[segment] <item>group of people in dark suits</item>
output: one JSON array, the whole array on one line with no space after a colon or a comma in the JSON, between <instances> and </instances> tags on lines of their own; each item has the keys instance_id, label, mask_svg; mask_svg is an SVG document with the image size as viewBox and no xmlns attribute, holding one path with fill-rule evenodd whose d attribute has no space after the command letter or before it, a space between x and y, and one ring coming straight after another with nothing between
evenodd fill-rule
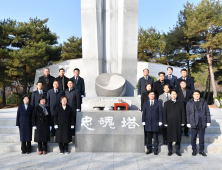
<instances>
[{"instance_id":1,"label":"group of people in dark suits","mask_svg":"<svg viewBox=\"0 0 222 170\"><path fill-rule=\"evenodd\" d=\"M155 82L149 75L148 77L149 72L148 68L143 70L144 76L140 78L138 85L138 96L141 98L142 123L144 126L147 150L146 154L154 153L154 155L158 155L158 147L159 143L158 138L158 134L160 130L160 127L162 127L163 140L163 145L168 145L168 156L172 156L172 143L175 142L176 152L177 156L181 156L180 149L180 145L182 134L182 129L184 126L184 135L188 137L188 128L191 128L191 142L193 151L192 155L194 156L197 154L196 141L197 135L199 131L199 135L200 145L199 154L206 156L204 152L204 140L205 128L210 125L211 122L209 109L206 101L202 98L200 98L200 91L194 89L194 82L192 78L187 76L187 70L182 68L181 73L181 78L177 78L176 76L172 75L173 69L172 67L168 67L167 70L168 75L165 75L165 72L159 72L159 80ZM153 138L153 144L151 143Z\"/></svg>"},{"instance_id":2,"label":"group of people in dark suits","mask_svg":"<svg viewBox=\"0 0 222 170\"><path fill-rule=\"evenodd\" d=\"M29 104L29 96L27 95L23 96L23 104L18 107L16 122L16 126L19 128L22 154L29 153L31 152L32 128L35 130L34 141L39 143L38 144L39 155L46 154L47 150L47 142L50 141L50 136L56 136L56 140L59 144L60 154L68 153L68 143L72 142L72 137L75 133L76 112L81 111L81 99L85 94L85 90L84 79L79 76L80 70L77 68L74 69L74 76L70 79L64 76L65 71L62 67L59 71L59 76L56 78L50 75L49 69L44 69L44 75L40 77L37 83L37 90L33 91L31 99L31 104Z\"/></svg>"}]
</instances>

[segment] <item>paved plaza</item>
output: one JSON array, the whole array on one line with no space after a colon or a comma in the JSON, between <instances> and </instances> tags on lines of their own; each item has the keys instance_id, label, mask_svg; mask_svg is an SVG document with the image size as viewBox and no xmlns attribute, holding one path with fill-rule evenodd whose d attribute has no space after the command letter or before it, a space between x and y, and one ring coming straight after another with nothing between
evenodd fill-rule
<instances>
[{"instance_id":1,"label":"paved plaza","mask_svg":"<svg viewBox=\"0 0 222 170\"><path fill-rule=\"evenodd\" d=\"M13 170L16 169L34 169L38 170L43 169L72 169L79 170L77 169L86 170L96 169L101 170L119 169L128 170L145 169L172 170L176 169L191 170L211 170L209 169L218 170L222 169L222 153L208 153L208 157L205 157L198 155L194 157L189 153L185 153L179 158L175 153L170 157L165 154L167 153L161 153L157 156L152 155L146 155L142 153L78 153L73 153L61 155L55 152L51 152L46 155L38 155L36 151L28 155L27 154L23 155L18 152L13 152L9 153L0 153L0 170L9 169Z\"/></svg>"}]
</instances>

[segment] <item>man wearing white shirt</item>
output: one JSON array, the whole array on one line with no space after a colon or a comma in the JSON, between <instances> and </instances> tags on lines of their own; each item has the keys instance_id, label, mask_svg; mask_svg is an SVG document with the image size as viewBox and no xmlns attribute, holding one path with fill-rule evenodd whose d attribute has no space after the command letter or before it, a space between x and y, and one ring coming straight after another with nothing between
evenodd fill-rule
<instances>
[{"instance_id":1,"label":"man wearing white shirt","mask_svg":"<svg viewBox=\"0 0 222 170\"><path fill-rule=\"evenodd\" d=\"M147 134L147 145L146 143L147 150L146 154L148 154L152 153L152 151L154 151L154 155L158 155L158 144L159 146L158 135L159 129L162 124L162 106L160 101L156 100L155 99L155 95L153 90L151 90L149 94L149 100L145 101L143 106L142 123L144 126L145 124L145 130ZM152 138L154 139L153 146L152 145ZM152 150L152 146L154 149L155 150Z\"/></svg>"},{"instance_id":2,"label":"man wearing white shirt","mask_svg":"<svg viewBox=\"0 0 222 170\"><path fill-rule=\"evenodd\" d=\"M182 129L181 126L184 126L185 122L185 113L184 104L182 101L176 100L177 96L177 91L173 89L171 91L171 100L166 101L164 104L164 109L163 120L164 126L168 127L167 128L167 132L168 148L168 156L171 156L172 154L172 143L175 142L176 152L176 153L178 156L182 156L180 153L180 145L182 133Z\"/></svg>"},{"instance_id":3,"label":"man wearing white shirt","mask_svg":"<svg viewBox=\"0 0 222 170\"><path fill-rule=\"evenodd\" d=\"M205 128L210 126L211 120L210 111L207 102L202 98L200 98L200 92L199 90L195 90L193 93L193 99L192 99L188 102L186 107L187 119L187 127L191 128L191 143L193 152L192 155L195 156L196 156L197 152L196 143L197 134L199 134L199 154L203 156L207 156L204 152L204 142Z\"/></svg>"},{"instance_id":4,"label":"man wearing white shirt","mask_svg":"<svg viewBox=\"0 0 222 170\"><path fill-rule=\"evenodd\" d=\"M39 104L39 99L41 96L45 96L46 97L47 96L47 92L44 90L43 89L43 83L41 82L37 82L37 90L35 91L33 91L31 98L31 105L33 105L33 107L40 105Z\"/></svg>"}]
</instances>

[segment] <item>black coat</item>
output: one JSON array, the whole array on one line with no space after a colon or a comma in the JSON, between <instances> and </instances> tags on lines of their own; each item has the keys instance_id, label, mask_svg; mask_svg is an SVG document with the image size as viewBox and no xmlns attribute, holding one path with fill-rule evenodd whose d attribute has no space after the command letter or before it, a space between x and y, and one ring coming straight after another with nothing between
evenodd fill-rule
<instances>
[{"instance_id":1,"label":"black coat","mask_svg":"<svg viewBox=\"0 0 222 170\"><path fill-rule=\"evenodd\" d=\"M193 93L194 89L195 91L194 86L194 82L193 78L189 77L187 77L186 80L186 88L190 89ZM177 78L176 88L177 90L181 88L180 85L180 83L182 79L182 78L181 76L178 80Z\"/></svg>"},{"instance_id":2,"label":"black coat","mask_svg":"<svg viewBox=\"0 0 222 170\"><path fill-rule=\"evenodd\" d=\"M55 78L56 77L54 77L50 75L48 76L49 80L49 81L48 85L45 80L45 76L43 76L39 77L39 81L43 83L43 90L47 91L53 88L53 82Z\"/></svg>"},{"instance_id":3,"label":"black coat","mask_svg":"<svg viewBox=\"0 0 222 170\"><path fill-rule=\"evenodd\" d=\"M27 142L32 141L32 115L34 107L32 105L28 105L27 110L25 108L24 104L21 105L20 104L17 111L16 126L19 126L20 136L20 141L23 142Z\"/></svg>"},{"instance_id":4,"label":"black coat","mask_svg":"<svg viewBox=\"0 0 222 170\"><path fill-rule=\"evenodd\" d=\"M158 101L160 95L164 93L163 86L160 81L159 79L158 81L154 82L154 87L155 97ZM164 83L162 84L170 84L169 81L170 80L164 80Z\"/></svg>"},{"instance_id":5,"label":"black coat","mask_svg":"<svg viewBox=\"0 0 222 170\"><path fill-rule=\"evenodd\" d=\"M211 123L211 119L210 112L207 102L202 98L200 98L200 101L199 110L201 114L202 120L202 124L203 128L205 128L207 123ZM196 128L195 119L195 113L194 108L195 102L194 104L194 99L191 99L187 104L186 108L187 124L190 124L191 126L191 128Z\"/></svg>"},{"instance_id":6,"label":"black coat","mask_svg":"<svg viewBox=\"0 0 222 170\"><path fill-rule=\"evenodd\" d=\"M80 97L82 95L86 96L85 95L85 88L84 79L81 77L79 75L78 80L76 83L75 76L69 79L72 80L74 83L74 88L77 89L78 89Z\"/></svg>"},{"instance_id":7,"label":"black coat","mask_svg":"<svg viewBox=\"0 0 222 170\"><path fill-rule=\"evenodd\" d=\"M64 91L60 89L58 89L57 95L54 91L54 87L53 89L50 89L47 93L47 105L50 109L51 114L53 117L56 107L61 104L60 101L60 97L64 95Z\"/></svg>"},{"instance_id":8,"label":"black coat","mask_svg":"<svg viewBox=\"0 0 222 170\"><path fill-rule=\"evenodd\" d=\"M59 105L56 109L54 117L54 125L58 125L58 128L56 130L56 142L61 143L68 143L72 141L72 135L71 126L74 126L74 121L73 112L71 106L67 105L65 111L62 106L63 105Z\"/></svg>"},{"instance_id":9,"label":"black coat","mask_svg":"<svg viewBox=\"0 0 222 170\"><path fill-rule=\"evenodd\" d=\"M171 100L164 102L163 123L168 125L167 129L168 133L167 134L167 138L168 142L181 142L182 131L181 124L185 124L185 114L184 103L181 101L176 100L175 104L172 100Z\"/></svg>"},{"instance_id":10,"label":"black coat","mask_svg":"<svg viewBox=\"0 0 222 170\"><path fill-rule=\"evenodd\" d=\"M35 130L34 141L37 142L45 142L50 141L50 126L51 126L50 122L51 116L49 107L46 107L47 111L48 111L48 115L46 116L44 113L42 108L39 105L34 108L32 119L32 126L36 126L38 128Z\"/></svg>"},{"instance_id":11,"label":"black coat","mask_svg":"<svg viewBox=\"0 0 222 170\"><path fill-rule=\"evenodd\" d=\"M63 85L62 81L63 77L59 76L55 78L55 81L56 79L59 83L59 89L63 90L63 91L68 88L67 84L69 80L70 79L65 76L64 77L64 88Z\"/></svg>"},{"instance_id":12,"label":"black coat","mask_svg":"<svg viewBox=\"0 0 222 170\"><path fill-rule=\"evenodd\" d=\"M152 109L151 109L150 105L150 101L148 100L144 102L142 118L142 122L145 122L145 131L156 132L158 132L160 127L159 126L159 122L162 122L162 106L160 101L156 100L154 101L154 105Z\"/></svg>"},{"instance_id":13,"label":"black coat","mask_svg":"<svg viewBox=\"0 0 222 170\"><path fill-rule=\"evenodd\" d=\"M146 78L145 80L144 76L140 78L138 84L138 95L142 95L146 90L145 89L146 84L149 83L152 85L152 89L154 85L154 79L152 77L148 76L148 80L146 82Z\"/></svg>"},{"instance_id":14,"label":"black coat","mask_svg":"<svg viewBox=\"0 0 222 170\"><path fill-rule=\"evenodd\" d=\"M70 106L71 106L73 114L74 120L76 120L76 111L78 108L79 110L81 105L80 101L80 97L79 92L77 89L73 88L70 92L69 89L66 89L65 91L65 95L68 99L68 103L66 103Z\"/></svg>"},{"instance_id":15,"label":"black coat","mask_svg":"<svg viewBox=\"0 0 222 170\"><path fill-rule=\"evenodd\" d=\"M39 99L42 95L43 96L47 97L47 93L44 89L43 92L43 93L44 94L40 95L38 90L34 91L33 92L31 98L31 106L32 104L35 109L35 106L39 105Z\"/></svg>"}]
</instances>

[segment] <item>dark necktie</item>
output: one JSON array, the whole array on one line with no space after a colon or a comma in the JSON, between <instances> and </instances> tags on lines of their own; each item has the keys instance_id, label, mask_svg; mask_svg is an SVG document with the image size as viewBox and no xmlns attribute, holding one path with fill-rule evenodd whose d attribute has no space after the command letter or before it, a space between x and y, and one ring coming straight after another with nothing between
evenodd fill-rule
<instances>
[{"instance_id":1,"label":"dark necktie","mask_svg":"<svg viewBox=\"0 0 222 170\"><path fill-rule=\"evenodd\" d=\"M153 109L153 105L154 105L152 100L151 103L151 109Z\"/></svg>"},{"instance_id":2,"label":"dark necktie","mask_svg":"<svg viewBox=\"0 0 222 170\"><path fill-rule=\"evenodd\" d=\"M48 77L45 77L45 81L47 85L49 82L49 81Z\"/></svg>"},{"instance_id":3,"label":"dark necktie","mask_svg":"<svg viewBox=\"0 0 222 170\"><path fill-rule=\"evenodd\" d=\"M170 74L169 79L170 82L172 78L172 77Z\"/></svg>"},{"instance_id":4,"label":"dark necktie","mask_svg":"<svg viewBox=\"0 0 222 170\"><path fill-rule=\"evenodd\" d=\"M169 100L168 93L167 95L167 100Z\"/></svg>"}]
</instances>

